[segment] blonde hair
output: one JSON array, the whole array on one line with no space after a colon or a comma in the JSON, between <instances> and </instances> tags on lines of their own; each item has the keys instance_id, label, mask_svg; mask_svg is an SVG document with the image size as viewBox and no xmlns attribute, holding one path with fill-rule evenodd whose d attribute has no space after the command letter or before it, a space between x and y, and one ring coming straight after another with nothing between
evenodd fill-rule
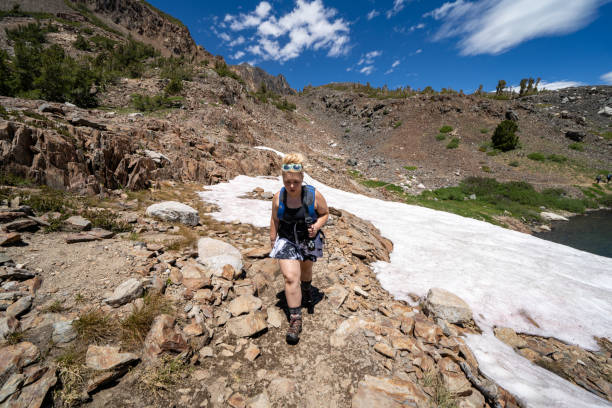
<instances>
[{"instance_id":1,"label":"blonde hair","mask_svg":"<svg viewBox=\"0 0 612 408\"><path fill-rule=\"evenodd\" d=\"M285 155L282 160L282 164L289 164L291 163L300 164L304 167L304 158L302 154L298 153L291 153L286 155Z\"/></svg>"}]
</instances>

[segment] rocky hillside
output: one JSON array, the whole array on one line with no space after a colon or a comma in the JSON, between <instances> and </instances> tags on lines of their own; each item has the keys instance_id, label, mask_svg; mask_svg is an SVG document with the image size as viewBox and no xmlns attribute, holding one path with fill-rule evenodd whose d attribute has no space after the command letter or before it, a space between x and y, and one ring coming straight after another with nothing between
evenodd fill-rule
<instances>
[{"instance_id":1,"label":"rocky hillside","mask_svg":"<svg viewBox=\"0 0 612 408\"><path fill-rule=\"evenodd\" d=\"M295 95L282 76L274 78L252 66L229 67L196 47L183 26L141 1L100 1L24 1L0 20L0 60L13 80L0 82L0 225L0 404L15 407L58 406L322 406L355 407L413 405L419 407L513 407L521 404L482 374L462 335L479 332L463 302L449 294L447 299L462 311L462 319L454 320L432 299L414 299L416 307L395 300L379 286L369 264L388 258L393 246L373 226L345 212L334 210L326 231L328 252L314 267L318 301L313 314L305 315L305 332L298 347L290 348L283 340L287 324L282 282L276 262L266 258L267 229L216 221L208 215L216 209L196 195L203 187L242 175L278 176L280 162L276 153L253 148L261 144L282 151L303 151L308 158L307 173L333 187L394 200L406 200L405 194L454 185L471 175L530 181L539 187L587 185L597 170L610 168L610 87L580 88L507 101L475 96L417 94L406 98L378 98L347 86L320 87ZM610 341L601 339L602 350L595 354L557 341L518 334L500 327L495 334L527 358L609 401ZM486 144L495 126L507 116L519 123L522 149L502 154ZM566 162L536 162L525 156L535 151L566 156ZM26 56L45 53L52 64L41 66L34 57L28 70L18 70ZM150 206L171 200L193 207L169 204L176 211L158 212ZM254 189L250 197L269 201L273 192ZM217 253L232 254L230 263L212 265ZM12 2L1 2L2 10L12 10ZM458 148L445 147L455 137ZM457 202L472 202L461 195Z\"/></svg>"}]
</instances>

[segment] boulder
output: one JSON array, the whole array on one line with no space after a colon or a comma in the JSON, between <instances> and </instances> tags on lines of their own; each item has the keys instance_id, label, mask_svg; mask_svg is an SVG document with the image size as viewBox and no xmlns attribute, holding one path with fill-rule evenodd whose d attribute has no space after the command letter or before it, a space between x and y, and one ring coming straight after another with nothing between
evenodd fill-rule
<instances>
[{"instance_id":1,"label":"boulder","mask_svg":"<svg viewBox=\"0 0 612 408\"><path fill-rule=\"evenodd\" d=\"M509 110L505 112L505 117L508 121L509 120L516 122L519 120L518 116L513 110Z\"/></svg>"},{"instance_id":2,"label":"boulder","mask_svg":"<svg viewBox=\"0 0 612 408\"><path fill-rule=\"evenodd\" d=\"M604 106L600 111L599 109L598 114L609 117L612 117L612 108L608 107L609 106Z\"/></svg>"},{"instance_id":3,"label":"boulder","mask_svg":"<svg viewBox=\"0 0 612 408\"><path fill-rule=\"evenodd\" d=\"M430 406L428 397L423 392L415 383L397 378L385 378L366 375L363 380L359 382L357 391L353 397L352 402L352 408L369 408L373 407L382 408L398 408L406 406L421 408L427 408Z\"/></svg>"},{"instance_id":4,"label":"boulder","mask_svg":"<svg viewBox=\"0 0 612 408\"><path fill-rule=\"evenodd\" d=\"M262 307L262 300L252 295L244 295L238 297L231 301L228 308L233 317L248 313L258 310Z\"/></svg>"},{"instance_id":5,"label":"boulder","mask_svg":"<svg viewBox=\"0 0 612 408\"><path fill-rule=\"evenodd\" d=\"M496 327L494 330L495 335L498 339L514 348L522 348L527 347L527 343L524 339L517 335L515 331L509 328Z\"/></svg>"},{"instance_id":6,"label":"boulder","mask_svg":"<svg viewBox=\"0 0 612 408\"><path fill-rule=\"evenodd\" d=\"M0 390L0 403L7 399L7 398L15 393L23 383L26 379L25 375L21 374L12 374L6 381Z\"/></svg>"},{"instance_id":7,"label":"boulder","mask_svg":"<svg viewBox=\"0 0 612 408\"><path fill-rule=\"evenodd\" d=\"M92 223L88 220L80 216L72 216L64 221L64 228L68 231L78 232L83 231L89 231L92 227Z\"/></svg>"},{"instance_id":8,"label":"boulder","mask_svg":"<svg viewBox=\"0 0 612 408\"><path fill-rule=\"evenodd\" d=\"M443 334L441 328L429 321L423 318L415 318L414 334L415 336L421 338L424 342L433 344L437 344L438 340Z\"/></svg>"},{"instance_id":9,"label":"boulder","mask_svg":"<svg viewBox=\"0 0 612 408\"><path fill-rule=\"evenodd\" d=\"M9 406L12 408L39 408L42 406L49 391L57 382L57 378L55 373L56 369L49 368L39 380L28 385L22 388L19 394L18 398L10 400Z\"/></svg>"},{"instance_id":10,"label":"boulder","mask_svg":"<svg viewBox=\"0 0 612 408\"><path fill-rule=\"evenodd\" d=\"M70 123L75 126L80 126L93 128L99 130L107 130L107 128L105 124L95 122L81 117L76 116L70 119L69 118Z\"/></svg>"},{"instance_id":11,"label":"boulder","mask_svg":"<svg viewBox=\"0 0 612 408\"><path fill-rule=\"evenodd\" d=\"M4 340L7 336L19 330L20 326L20 322L14 316L8 315L0 318L0 340Z\"/></svg>"},{"instance_id":12,"label":"boulder","mask_svg":"<svg viewBox=\"0 0 612 408\"><path fill-rule=\"evenodd\" d=\"M278 308L273 306L267 308L266 313L267 311L267 322L270 327L279 328L280 328L285 317L284 313Z\"/></svg>"},{"instance_id":13,"label":"boulder","mask_svg":"<svg viewBox=\"0 0 612 408\"><path fill-rule=\"evenodd\" d=\"M586 136L587 135L583 132L572 130L567 130L565 133L565 137L569 139L577 142L581 142Z\"/></svg>"},{"instance_id":14,"label":"boulder","mask_svg":"<svg viewBox=\"0 0 612 408\"><path fill-rule=\"evenodd\" d=\"M111 297L104 300L104 302L114 307L118 307L125 304L130 302L138 297L142 296L143 292L143 286L141 282L135 278L131 278L121 284L116 288Z\"/></svg>"},{"instance_id":15,"label":"boulder","mask_svg":"<svg viewBox=\"0 0 612 408\"><path fill-rule=\"evenodd\" d=\"M327 297L331 305L334 309L338 309L344 302L348 295L348 291L340 284L334 284L329 288L325 290L326 297Z\"/></svg>"},{"instance_id":16,"label":"boulder","mask_svg":"<svg viewBox=\"0 0 612 408\"><path fill-rule=\"evenodd\" d=\"M39 358L40 354L39 349L33 344L29 342L23 342L1 348L0 349L0 378L2 378L6 375L11 373L20 372L24 366L25 367L31 364Z\"/></svg>"},{"instance_id":17,"label":"boulder","mask_svg":"<svg viewBox=\"0 0 612 408\"><path fill-rule=\"evenodd\" d=\"M16 317L20 316L29 310L32 304L32 296L23 296L18 300L8 307L6 311L7 315Z\"/></svg>"},{"instance_id":18,"label":"boulder","mask_svg":"<svg viewBox=\"0 0 612 408\"><path fill-rule=\"evenodd\" d=\"M540 215L542 218L548 221L570 221L565 217L555 213L549 212L541 212Z\"/></svg>"},{"instance_id":19,"label":"boulder","mask_svg":"<svg viewBox=\"0 0 612 408\"><path fill-rule=\"evenodd\" d=\"M191 207L185 204L173 201L164 201L166 202L157 203L152 205L147 208L146 213L147 215L171 222L179 222L187 225L194 226L198 225L199 219L198 211Z\"/></svg>"},{"instance_id":20,"label":"boulder","mask_svg":"<svg viewBox=\"0 0 612 408\"><path fill-rule=\"evenodd\" d=\"M231 319L225 324L229 333L237 337L247 337L252 336L268 328L267 326L264 313L260 312L256 312Z\"/></svg>"},{"instance_id":21,"label":"boulder","mask_svg":"<svg viewBox=\"0 0 612 408\"><path fill-rule=\"evenodd\" d=\"M113 346L102 346L90 345L87 350L85 363L87 367L96 370L109 370L129 365L139 360L139 357L133 353L119 353L120 348Z\"/></svg>"},{"instance_id":22,"label":"boulder","mask_svg":"<svg viewBox=\"0 0 612 408\"><path fill-rule=\"evenodd\" d=\"M472 312L469 306L461 298L446 290L439 288L431 288L428 293L426 298L425 305L426 310L438 318L443 319L451 323L462 323L470 321L472 318Z\"/></svg>"},{"instance_id":23,"label":"boulder","mask_svg":"<svg viewBox=\"0 0 612 408\"><path fill-rule=\"evenodd\" d=\"M87 242L99 240L112 238L114 235L114 233L100 228L93 228L92 230L75 234L71 234L66 237L66 242L69 244L83 242Z\"/></svg>"},{"instance_id":24,"label":"boulder","mask_svg":"<svg viewBox=\"0 0 612 408\"><path fill-rule=\"evenodd\" d=\"M149 157L157 164L162 164L162 162L166 161L167 163L171 163L171 160L167 157L161 153L150 150L145 150L144 153Z\"/></svg>"},{"instance_id":25,"label":"boulder","mask_svg":"<svg viewBox=\"0 0 612 408\"><path fill-rule=\"evenodd\" d=\"M224 266L229 264L237 271L241 271L243 266L242 257L239 250L233 246L222 241L210 238L201 238L198 242L198 261L212 271L215 276L222 276Z\"/></svg>"},{"instance_id":26,"label":"boulder","mask_svg":"<svg viewBox=\"0 0 612 408\"><path fill-rule=\"evenodd\" d=\"M8 233L0 233L0 246L9 246L23 243L22 239L20 234L15 232L12 232Z\"/></svg>"},{"instance_id":27,"label":"boulder","mask_svg":"<svg viewBox=\"0 0 612 408\"><path fill-rule=\"evenodd\" d=\"M156 317L146 338L144 344L144 352L147 359L152 360L156 358L161 352L170 351L182 352L188 350L189 346L183 336L174 329L174 318L166 314L163 314Z\"/></svg>"},{"instance_id":28,"label":"boulder","mask_svg":"<svg viewBox=\"0 0 612 408\"><path fill-rule=\"evenodd\" d=\"M67 343L73 340L77 337L77 333L72 324L74 320L69 320L65 321L60 321L53 324L53 330L52 339L55 344Z\"/></svg>"}]
</instances>

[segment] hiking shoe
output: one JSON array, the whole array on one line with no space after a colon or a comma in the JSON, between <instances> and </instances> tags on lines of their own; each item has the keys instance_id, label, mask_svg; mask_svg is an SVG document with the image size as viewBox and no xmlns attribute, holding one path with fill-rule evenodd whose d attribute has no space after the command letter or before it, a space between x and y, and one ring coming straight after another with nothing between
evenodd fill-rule
<instances>
[{"instance_id":1,"label":"hiking shoe","mask_svg":"<svg viewBox=\"0 0 612 408\"><path fill-rule=\"evenodd\" d=\"M291 315L289 325L286 336L286 341L290 344L297 344L299 341L299 335L302 330L302 317L299 315Z\"/></svg>"}]
</instances>

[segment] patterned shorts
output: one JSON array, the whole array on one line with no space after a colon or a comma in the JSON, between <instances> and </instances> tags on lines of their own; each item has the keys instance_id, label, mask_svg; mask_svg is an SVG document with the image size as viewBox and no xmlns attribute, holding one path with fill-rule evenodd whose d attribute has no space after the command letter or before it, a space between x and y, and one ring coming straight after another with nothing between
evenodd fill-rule
<instances>
[{"instance_id":1,"label":"patterned shorts","mask_svg":"<svg viewBox=\"0 0 612 408\"><path fill-rule=\"evenodd\" d=\"M281 259L293 259L301 261L311 261L316 262L317 259L323 255L324 236L320 231L313 240L315 245L313 250L308 249L305 241L296 243L288 239L277 237L269 256L272 258Z\"/></svg>"}]
</instances>

